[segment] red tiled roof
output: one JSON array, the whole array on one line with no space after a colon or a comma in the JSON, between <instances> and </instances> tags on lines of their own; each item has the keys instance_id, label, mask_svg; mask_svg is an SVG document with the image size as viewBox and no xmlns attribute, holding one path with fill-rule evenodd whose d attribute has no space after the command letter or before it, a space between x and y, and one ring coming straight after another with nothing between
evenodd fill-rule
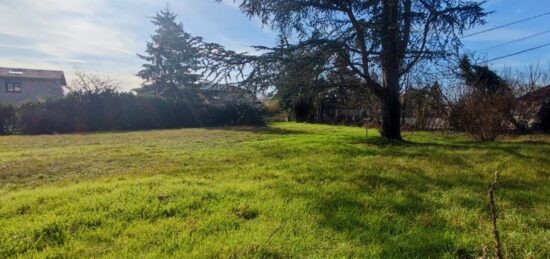
<instances>
[{"instance_id":1,"label":"red tiled roof","mask_svg":"<svg viewBox=\"0 0 550 259\"><path fill-rule=\"evenodd\" d=\"M0 67L0 78L13 78L30 79L53 80L61 80L66 86L66 83L63 71L47 70L30 69L14 68Z\"/></svg>"}]
</instances>

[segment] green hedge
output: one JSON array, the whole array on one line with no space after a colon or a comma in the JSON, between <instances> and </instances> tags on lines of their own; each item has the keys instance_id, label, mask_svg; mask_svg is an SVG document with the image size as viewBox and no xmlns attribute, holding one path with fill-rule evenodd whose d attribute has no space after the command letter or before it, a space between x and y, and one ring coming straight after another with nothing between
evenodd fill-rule
<instances>
[{"instance_id":1,"label":"green hedge","mask_svg":"<svg viewBox=\"0 0 550 259\"><path fill-rule=\"evenodd\" d=\"M6 105L0 104L0 135L4 135L13 133L14 131L15 122L16 116L16 110L14 106L10 105Z\"/></svg>"},{"instance_id":2,"label":"green hedge","mask_svg":"<svg viewBox=\"0 0 550 259\"><path fill-rule=\"evenodd\" d=\"M231 103L221 107L207 105L190 101L170 101L154 97L136 96L129 93L103 92L99 93L81 93L71 94L65 98L50 100L42 102L28 102L17 107L9 106L0 106L0 133L5 134L19 133L24 134L38 134L84 132L158 129L193 127L207 127L231 125L254 125L263 124L264 113L262 108L255 107L245 103Z\"/></svg>"}]
</instances>

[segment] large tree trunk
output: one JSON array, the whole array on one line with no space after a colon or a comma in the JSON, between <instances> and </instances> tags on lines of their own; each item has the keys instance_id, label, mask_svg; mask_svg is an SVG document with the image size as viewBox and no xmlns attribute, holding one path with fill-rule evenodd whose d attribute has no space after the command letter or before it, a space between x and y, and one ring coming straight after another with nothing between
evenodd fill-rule
<instances>
[{"instance_id":1,"label":"large tree trunk","mask_svg":"<svg viewBox=\"0 0 550 259\"><path fill-rule=\"evenodd\" d=\"M386 94L382 99L382 114L383 118L381 128L381 134L385 139L401 140L401 107L399 89L399 80L397 79L396 85L391 86L387 85L388 88Z\"/></svg>"},{"instance_id":2,"label":"large tree trunk","mask_svg":"<svg viewBox=\"0 0 550 259\"><path fill-rule=\"evenodd\" d=\"M381 130L381 134L385 139L401 140L400 120L401 116L400 89L400 59L399 55L400 45L399 47L400 38L398 30L399 25L398 16L398 4L397 0L383 0L383 19L382 58L383 83L385 90L381 97L382 105L383 120Z\"/></svg>"}]
</instances>

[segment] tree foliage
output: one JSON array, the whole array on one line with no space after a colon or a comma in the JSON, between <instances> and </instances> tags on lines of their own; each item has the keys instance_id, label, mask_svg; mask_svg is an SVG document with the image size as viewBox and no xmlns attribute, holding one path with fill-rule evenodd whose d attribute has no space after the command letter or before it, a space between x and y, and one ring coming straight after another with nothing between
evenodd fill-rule
<instances>
[{"instance_id":1,"label":"tree foliage","mask_svg":"<svg viewBox=\"0 0 550 259\"><path fill-rule=\"evenodd\" d=\"M357 123L361 123L363 116L346 116L340 111L362 110L366 113L367 108L368 90L361 87L361 79L352 71L341 63L345 61L341 58L336 58L334 62L335 69L322 73L318 70L324 70L323 66L314 66L320 63L313 62L320 57L312 55L303 55L302 57L293 62L286 62L283 69L281 69L275 85L277 92L275 96L283 108L288 109L297 121L311 121L329 123L342 123L346 124ZM352 117L356 117L354 121Z\"/></svg>"},{"instance_id":2,"label":"tree foliage","mask_svg":"<svg viewBox=\"0 0 550 259\"><path fill-rule=\"evenodd\" d=\"M324 73L338 68L333 61L338 57L345 57L344 66L352 70L361 80L361 87L366 88L373 92L382 102L383 117L382 134L388 138L400 139L400 104L399 99L401 88L400 80L420 62L444 58L460 46L460 36L462 32L476 24L482 23L485 15L480 2L459 0L285 0L278 1L266 0L242 0L238 2L241 10L249 16L259 18L263 24L268 25L279 32L280 44L274 48L262 48L266 53L260 57L241 56L240 60L252 64L252 72L243 80L245 84L258 88L273 87L273 82L279 79L280 63L298 62L296 53L310 53L316 65L307 67L323 68L311 72Z\"/></svg>"},{"instance_id":3,"label":"tree foliage","mask_svg":"<svg viewBox=\"0 0 550 259\"><path fill-rule=\"evenodd\" d=\"M198 47L201 43L202 39L195 37L184 31L182 24L176 21L176 14L167 8L159 12L152 18L152 22L157 28L146 48L146 55L137 55L146 62L138 74L144 81L142 88L137 89L138 93L147 94L173 99L179 99L183 98L181 90L184 89L197 88L201 75L196 72L200 69L199 51Z\"/></svg>"},{"instance_id":4,"label":"tree foliage","mask_svg":"<svg viewBox=\"0 0 550 259\"><path fill-rule=\"evenodd\" d=\"M409 117L416 118L414 125L410 125L415 129L424 130L442 128L446 126L443 120L447 118L447 101L438 82L436 82L430 86L430 85L420 88L409 88L403 96L403 102L405 118Z\"/></svg>"}]
</instances>

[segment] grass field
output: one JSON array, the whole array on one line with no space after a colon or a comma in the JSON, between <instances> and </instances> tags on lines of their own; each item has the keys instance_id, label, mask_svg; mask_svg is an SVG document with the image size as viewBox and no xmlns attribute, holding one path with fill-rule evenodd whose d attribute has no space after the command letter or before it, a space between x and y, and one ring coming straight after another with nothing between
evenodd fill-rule
<instances>
[{"instance_id":1,"label":"grass field","mask_svg":"<svg viewBox=\"0 0 550 259\"><path fill-rule=\"evenodd\" d=\"M503 139L494 143L476 143L461 135L418 132L405 134L406 143L385 143L372 130L365 140L365 129L290 123L277 123L265 128L190 129L101 134L0 137L0 257L268 257L455 258L459 255L481 255L483 245L492 251L490 216L486 193L496 170L502 175L497 195L500 217L498 222L506 256L512 258L550 258L550 136L534 136Z\"/></svg>"}]
</instances>

